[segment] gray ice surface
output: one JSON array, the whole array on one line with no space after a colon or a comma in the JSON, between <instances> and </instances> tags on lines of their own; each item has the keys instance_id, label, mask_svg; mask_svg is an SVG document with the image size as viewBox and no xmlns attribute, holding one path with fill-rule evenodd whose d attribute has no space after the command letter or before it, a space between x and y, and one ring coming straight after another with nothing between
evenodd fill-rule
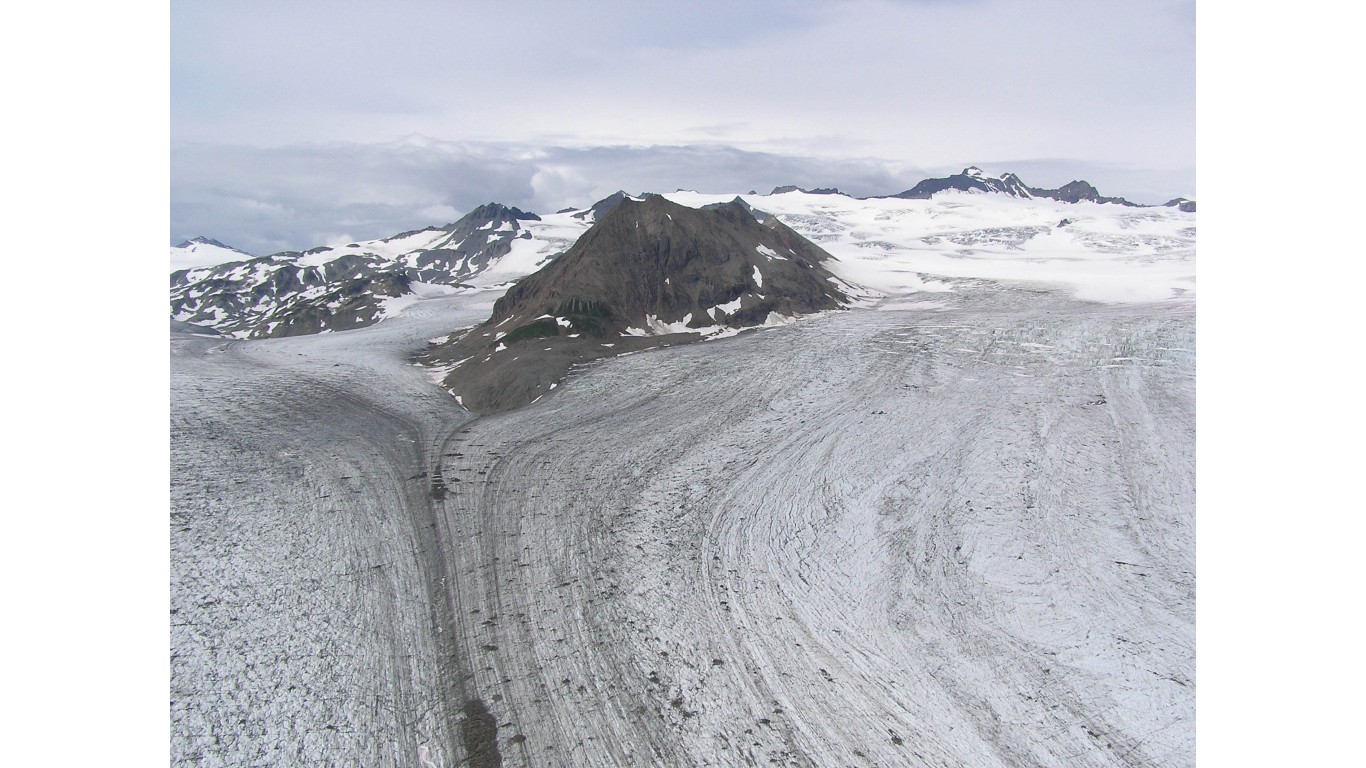
<instances>
[{"instance_id":1,"label":"gray ice surface","mask_svg":"<svg viewBox=\"0 0 1366 768\"><path fill-rule=\"evenodd\" d=\"M532 407L474 420L406 358L426 340L484 320L493 296L432 298L373 328L251 343L172 335L171 748L173 765L495 765L469 747L492 735L503 765L1185 766L1194 764L1195 328L1192 304L1086 305L1044 292L995 287L964 296L938 293L939 310L844 312L727 339L595 362Z\"/></svg>"}]
</instances>

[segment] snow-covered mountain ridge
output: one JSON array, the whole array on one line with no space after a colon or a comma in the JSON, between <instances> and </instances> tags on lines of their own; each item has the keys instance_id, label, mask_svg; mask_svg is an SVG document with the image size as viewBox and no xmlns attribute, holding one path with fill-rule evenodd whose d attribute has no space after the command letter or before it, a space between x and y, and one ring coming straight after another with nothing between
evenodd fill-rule
<instances>
[{"instance_id":1,"label":"snow-covered mountain ridge","mask_svg":"<svg viewBox=\"0 0 1366 768\"><path fill-rule=\"evenodd\" d=\"M199 236L179 243L170 247L170 263L172 272L204 265L212 265L253 258L252 254L242 251L210 238Z\"/></svg>"},{"instance_id":2,"label":"snow-covered mountain ridge","mask_svg":"<svg viewBox=\"0 0 1366 768\"><path fill-rule=\"evenodd\" d=\"M566 213L542 217L490 202L451 224L406 232L378 240L228 261L214 266L185 269L171 273L171 320L202 330L240 338L263 338L342 330L370 325L426 296L446 294L458 290L484 290L528 275L574 242L591 223L592 216L576 219ZM238 251L228 250L233 256L247 256Z\"/></svg>"},{"instance_id":3,"label":"snow-covered mountain ridge","mask_svg":"<svg viewBox=\"0 0 1366 768\"><path fill-rule=\"evenodd\" d=\"M1056 287L1079 299L1108 302L1141 302L1194 298L1196 216L1174 207L1138 207L947 190L925 199L889 198L857 199L842 195L789 192L749 200L836 257L827 267L843 280L881 294L890 302L932 301L936 293L972 290L972 281L984 280ZM677 192L664 196L692 208L726 200L727 195Z\"/></svg>"},{"instance_id":4,"label":"snow-covered mountain ridge","mask_svg":"<svg viewBox=\"0 0 1366 768\"><path fill-rule=\"evenodd\" d=\"M994 180L972 167L958 176L984 188L951 186L910 195L928 182L896 197L858 199L827 189L738 196L742 203L766 212L836 256L829 269L841 278L883 298L968 289L970 280L1021 281L1063 286L1078 298L1105 301L1154 301L1194 295L1194 202L1180 197L1161 207L1106 204L1107 199L1064 186L1057 196L1039 196L1010 173ZM590 207L539 216L491 202L451 224L403 233L384 239L253 258L203 237L180 246L222 254L227 263L181 270L171 275L171 315L182 327L241 338L258 338L350 329L377 322L429 296L467 290L503 290L567 250L599 218L629 196L620 191ZM689 207L725 204L737 195L676 191L663 197Z\"/></svg>"}]
</instances>

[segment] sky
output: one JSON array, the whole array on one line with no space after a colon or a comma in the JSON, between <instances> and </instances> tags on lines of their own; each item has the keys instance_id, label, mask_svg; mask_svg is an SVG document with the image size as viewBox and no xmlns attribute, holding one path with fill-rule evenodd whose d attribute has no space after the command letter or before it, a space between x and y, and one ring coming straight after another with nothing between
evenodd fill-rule
<instances>
[{"instance_id":1,"label":"sky","mask_svg":"<svg viewBox=\"0 0 1366 768\"><path fill-rule=\"evenodd\" d=\"M587 205L614 191L767 192L777 185L832 186L859 196L900 193L920 180L977 165L990 173L1017 172L1031 185L1051 188L1082 177L1106 193L1149 204L1195 194L1195 3L1187 1L1035 0L837 0L830 2L616 1L485 3L463 2L173 2L170 6L170 233L172 242L203 234L256 254L385 236L414 227L445 223L490 200L542 212Z\"/></svg>"}]
</instances>

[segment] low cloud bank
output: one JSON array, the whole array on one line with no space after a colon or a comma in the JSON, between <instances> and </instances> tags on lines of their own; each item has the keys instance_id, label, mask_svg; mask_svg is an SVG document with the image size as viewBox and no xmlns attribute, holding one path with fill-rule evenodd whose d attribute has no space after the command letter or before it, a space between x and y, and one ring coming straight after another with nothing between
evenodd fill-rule
<instances>
[{"instance_id":1,"label":"low cloud bank","mask_svg":"<svg viewBox=\"0 0 1366 768\"><path fill-rule=\"evenodd\" d=\"M171 242L204 234L257 255L382 237L406 230L448 223L480 204L494 201L541 213L586 206L618 189L665 192L681 188L709 192L769 192L774 186L835 187L855 196L894 194L927 177L961 170L957 168L921 168L874 159L838 160L749 151L728 146L534 147L514 144L454 143L415 138L389 144L328 144L263 148L220 144L184 144L171 148ZM1057 186L1074 178L1087 178L1105 193L1150 203L1193 192L1193 171L1137 171L1059 160L977 163L989 172L1015 171L1035 186Z\"/></svg>"}]
</instances>

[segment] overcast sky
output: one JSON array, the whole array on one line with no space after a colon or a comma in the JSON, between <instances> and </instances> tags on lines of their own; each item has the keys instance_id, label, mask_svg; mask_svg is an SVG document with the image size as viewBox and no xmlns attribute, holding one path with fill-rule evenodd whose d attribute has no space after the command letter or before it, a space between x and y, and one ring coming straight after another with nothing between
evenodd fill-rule
<instances>
[{"instance_id":1,"label":"overcast sky","mask_svg":"<svg viewBox=\"0 0 1366 768\"><path fill-rule=\"evenodd\" d=\"M975 164L994 174L1015 170L1030 185L1052 187L1083 177L1106 193L1152 204L1195 192L1195 3L1171 0L849 0L845 2L692 2L581 0L574 2L190 2L171 2L171 239L204 234L255 253L384 236L416 226L447 223L482 202L497 201L541 212L590 203L613 191L766 191L779 184L834 186L858 195L895 194L923 178Z\"/></svg>"}]
</instances>

